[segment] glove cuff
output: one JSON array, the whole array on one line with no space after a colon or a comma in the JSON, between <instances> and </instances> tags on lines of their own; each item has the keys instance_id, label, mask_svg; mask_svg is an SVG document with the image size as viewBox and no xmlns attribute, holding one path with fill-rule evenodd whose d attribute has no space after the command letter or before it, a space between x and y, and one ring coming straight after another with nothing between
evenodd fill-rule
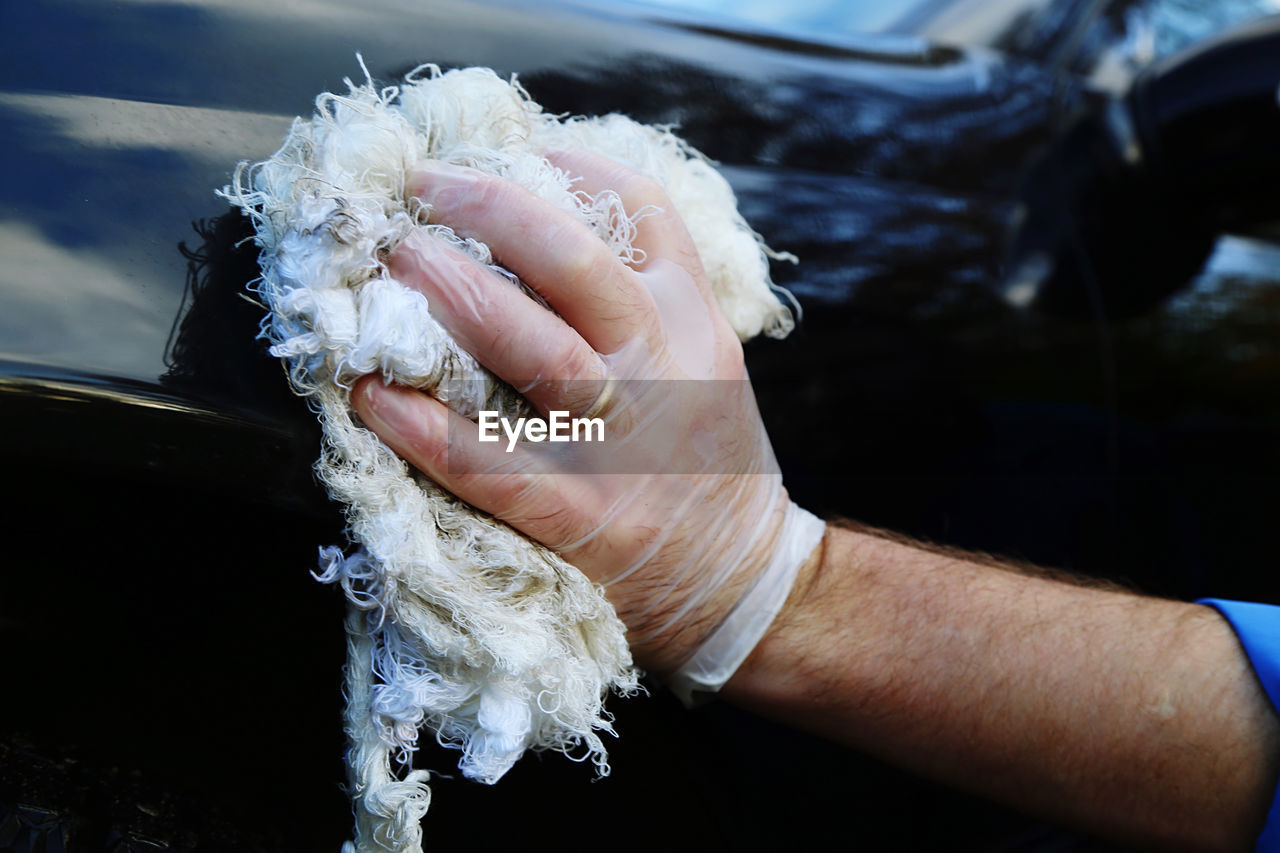
<instances>
[{"instance_id":1,"label":"glove cuff","mask_svg":"<svg viewBox=\"0 0 1280 853\"><path fill-rule=\"evenodd\" d=\"M825 531L825 522L789 501L781 532L771 561L727 617L708 637L688 661L666 679L668 687L688 707L693 707L708 694L716 693L729 680L762 638L784 605L800 569L822 541Z\"/></svg>"}]
</instances>

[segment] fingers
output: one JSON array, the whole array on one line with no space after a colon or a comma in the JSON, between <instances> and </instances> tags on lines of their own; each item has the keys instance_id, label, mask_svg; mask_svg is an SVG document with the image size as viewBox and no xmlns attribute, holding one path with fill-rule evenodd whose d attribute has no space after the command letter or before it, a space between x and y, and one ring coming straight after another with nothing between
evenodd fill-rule
<instances>
[{"instance_id":1,"label":"fingers","mask_svg":"<svg viewBox=\"0 0 1280 853\"><path fill-rule=\"evenodd\" d=\"M444 404L418 391L398 385L384 385L378 377L365 376L352 389L351 404L364 423L401 457L460 499L503 520L552 548L580 539L591 526L579 507L596 507L599 501L580 492L590 487L589 478L560 478L519 447L508 453L503 442L482 443L477 440L477 425L449 410Z\"/></svg>"},{"instance_id":2,"label":"fingers","mask_svg":"<svg viewBox=\"0 0 1280 853\"><path fill-rule=\"evenodd\" d=\"M645 259L635 266L640 271L661 258L676 263L701 280L702 265L698 252L685 224L664 189L656 182L605 156L582 150L549 151L545 156L553 164L580 180L575 187L593 196L610 189L618 194L627 213L633 216L642 211L644 215L637 224L637 231L633 246L643 251Z\"/></svg>"},{"instance_id":3,"label":"fingers","mask_svg":"<svg viewBox=\"0 0 1280 853\"><path fill-rule=\"evenodd\" d=\"M416 171L409 179L408 191L431 206L431 220L447 224L461 235L480 240L489 246L498 260L546 299L593 348L602 353L614 352L630 340L649 337L655 327L655 308L644 285L592 232L566 212L552 207L517 185L474 170L434 164Z\"/></svg>"},{"instance_id":4,"label":"fingers","mask_svg":"<svg viewBox=\"0 0 1280 853\"><path fill-rule=\"evenodd\" d=\"M692 341L698 351L679 365L689 376L702 376L716 358L711 344L721 336L712 327L718 317L693 240L660 185L605 157L581 151L551 153L550 160L573 175L586 193L617 192L625 209L650 213L639 220L635 244L645 255L633 271L583 224L514 184L474 170L433 163L415 171L408 188L430 206L432 220L448 224L458 234L485 242L503 264L546 298L561 317L546 312L513 287L453 249L418 233L406 241L386 260L390 271L402 282L426 294L433 315L488 368L520 390L541 413L561 408L580 414L590 409L608 380L609 368L600 353L652 352L671 347L673 336Z\"/></svg>"},{"instance_id":5,"label":"fingers","mask_svg":"<svg viewBox=\"0 0 1280 853\"><path fill-rule=\"evenodd\" d=\"M560 318L461 253L422 232L414 232L387 260L388 269L396 279L426 295L431 314L451 332L460 345L519 391L544 414L554 408L565 408L578 413L590 408L595 398L590 389L604 385L607 367L594 349Z\"/></svg>"}]
</instances>

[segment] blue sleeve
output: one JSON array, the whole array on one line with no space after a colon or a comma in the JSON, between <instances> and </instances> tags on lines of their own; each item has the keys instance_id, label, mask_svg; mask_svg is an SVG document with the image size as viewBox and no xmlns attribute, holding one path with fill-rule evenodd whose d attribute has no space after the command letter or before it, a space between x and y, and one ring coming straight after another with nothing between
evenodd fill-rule
<instances>
[{"instance_id":1,"label":"blue sleeve","mask_svg":"<svg viewBox=\"0 0 1280 853\"><path fill-rule=\"evenodd\" d=\"M1213 607L1226 618L1237 635L1272 706L1280 713L1280 607L1265 604L1214 599L1202 599L1198 603ZM1280 852L1280 788L1273 799L1264 829L1257 839L1255 850L1264 853Z\"/></svg>"}]
</instances>

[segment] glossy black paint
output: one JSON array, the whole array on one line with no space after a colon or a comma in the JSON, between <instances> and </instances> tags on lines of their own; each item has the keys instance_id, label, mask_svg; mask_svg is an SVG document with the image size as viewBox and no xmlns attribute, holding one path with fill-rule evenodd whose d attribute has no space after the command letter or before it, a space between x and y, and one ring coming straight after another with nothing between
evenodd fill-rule
<instances>
[{"instance_id":1,"label":"glossy black paint","mask_svg":"<svg viewBox=\"0 0 1280 853\"><path fill-rule=\"evenodd\" d=\"M1231 147L1233 129L1273 121L1230 54L1213 53L1155 68L1135 92L1156 119L1139 123L1164 153L1163 179L1130 182L1105 116L1115 99L1084 82L1142 3L1075 0L1021 4L968 39L948 39L942 13L901 32L814 43L608 5L437 2L415 5L51 2L0 7L0 117L7 132L0 201L0 447L5 452L9 558L0 621L6 678L0 729L0 806L29 801L66 816L84 848L108 847L128 835L207 849L333 849L346 832L339 740L340 601L308 578L316 545L339 541L341 521L306 474L318 442L313 422L253 338L258 311L240 296L255 267L243 222L213 195L237 159L265 157L321 89L340 89L361 49L374 75L388 82L423 60L512 71L548 109L667 121L723 165L753 226L803 263L774 267L806 311L794 339L748 346L749 367L792 493L807 506L951 543L1138 582L1151 591L1280 599L1269 564L1280 473L1280 252L1261 239L1217 239L1216 231L1280 197L1266 149L1223 172L1194 155ZM557 757L527 759L497 788L438 781L426 834L434 846L509 850L552 815L576 828L567 848L629 848L1094 849L1095 845L943 790L718 704L687 714L661 694L616 705L620 732L608 781ZM1049 266L1089 308L1076 321L1018 309L1007 300L1028 249L1058 260ZM1198 69L1212 119L1183 106L1177 68ZM1107 258L1124 260L1119 297L1096 291ZM1070 217L1079 209L1102 211L1102 249ZM427 749L424 766L452 768L450 754ZM1083 243L1088 276L1065 268Z\"/></svg>"}]
</instances>

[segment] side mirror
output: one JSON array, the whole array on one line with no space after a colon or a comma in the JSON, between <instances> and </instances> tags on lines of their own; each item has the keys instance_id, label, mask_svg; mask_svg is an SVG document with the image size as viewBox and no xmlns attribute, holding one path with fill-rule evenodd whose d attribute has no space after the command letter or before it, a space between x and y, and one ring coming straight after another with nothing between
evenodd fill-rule
<instances>
[{"instance_id":1,"label":"side mirror","mask_svg":"<svg viewBox=\"0 0 1280 853\"><path fill-rule=\"evenodd\" d=\"M1085 108L1032 169L1022 191L1023 215L1015 235L1004 294L1011 303L1063 316L1119 319L1145 312L1186 284L1201 269L1219 233L1280 234L1280 16L1260 20L1162 62L1140 75L1124 98L1095 101Z\"/></svg>"}]
</instances>

